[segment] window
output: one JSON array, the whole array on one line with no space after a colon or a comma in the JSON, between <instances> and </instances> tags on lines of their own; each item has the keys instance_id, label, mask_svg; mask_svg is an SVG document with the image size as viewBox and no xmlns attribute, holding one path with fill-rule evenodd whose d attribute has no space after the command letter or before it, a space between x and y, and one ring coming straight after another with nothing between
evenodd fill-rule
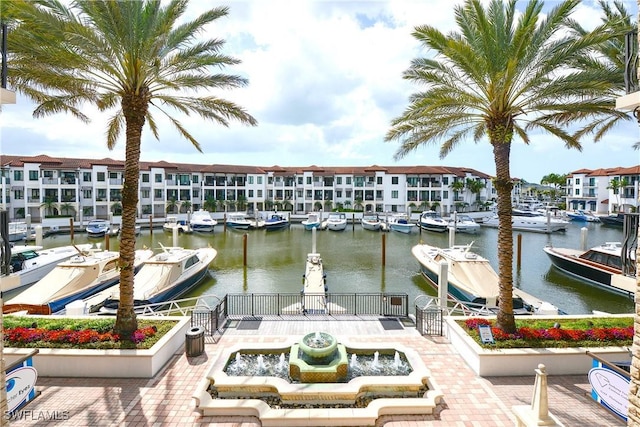
<instances>
[{"instance_id":1,"label":"window","mask_svg":"<svg viewBox=\"0 0 640 427\"><path fill-rule=\"evenodd\" d=\"M150 178L149 174L147 173L143 173L142 176L142 182L147 183L149 182Z\"/></svg>"},{"instance_id":2,"label":"window","mask_svg":"<svg viewBox=\"0 0 640 427\"><path fill-rule=\"evenodd\" d=\"M96 177L98 182L104 182L105 180L105 172L97 172Z\"/></svg>"},{"instance_id":3,"label":"window","mask_svg":"<svg viewBox=\"0 0 640 427\"><path fill-rule=\"evenodd\" d=\"M150 190L141 190L141 198L148 199L146 198L150 198Z\"/></svg>"},{"instance_id":4,"label":"window","mask_svg":"<svg viewBox=\"0 0 640 427\"><path fill-rule=\"evenodd\" d=\"M192 175L191 179L194 184L198 184L199 183L199 179L198 175Z\"/></svg>"},{"instance_id":5,"label":"window","mask_svg":"<svg viewBox=\"0 0 640 427\"><path fill-rule=\"evenodd\" d=\"M250 190L252 189L248 190L248 196L249 198L253 198L254 196L254 190Z\"/></svg>"},{"instance_id":6,"label":"window","mask_svg":"<svg viewBox=\"0 0 640 427\"><path fill-rule=\"evenodd\" d=\"M83 172L82 177L83 182L90 182L92 181L92 177L91 172Z\"/></svg>"},{"instance_id":7,"label":"window","mask_svg":"<svg viewBox=\"0 0 640 427\"><path fill-rule=\"evenodd\" d=\"M118 179L118 173L116 172L109 172L109 179Z\"/></svg>"},{"instance_id":8,"label":"window","mask_svg":"<svg viewBox=\"0 0 640 427\"><path fill-rule=\"evenodd\" d=\"M342 191L340 190L336 190L336 197L338 198L342 198Z\"/></svg>"},{"instance_id":9,"label":"window","mask_svg":"<svg viewBox=\"0 0 640 427\"><path fill-rule=\"evenodd\" d=\"M48 178L53 178L53 171L49 170L45 170L44 172L43 170L43 177Z\"/></svg>"},{"instance_id":10,"label":"window","mask_svg":"<svg viewBox=\"0 0 640 427\"><path fill-rule=\"evenodd\" d=\"M576 178L575 180L575 184L578 185L580 185L580 178Z\"/></svg>"},{"instance_id":11,"label":"window","mask_svg":"<svg viewBox=\"0 0 640 427\"><path fill-rule=\"evenodd\" d=\"M398 199L398 194L400 193L396 190L392 190L394 191L391 191L391 198L394 199Z\"/></svg>"},{"instance_id":12,"label":"window","mask_svg":"<svg viewBox=\"0 0 640 427\"><path fill-rule=\"evenodd\" d=\"M154 177L154 181L157 183L161 183L162 181L162 174L155 174Z\"/></svg>"},{"instance_id":13,"label":"window","mask_svg":"<svg viewBox=\"0 0 640 427\"><path fill-rule=\"evenodd\" d=\"M24 194L23 190L14 190L14 199L19 200L25 199L24 198Z\"/></svg>"},{"instance_id":14,"label":"window","mask_svg":"<svg viewBox=\"0 0 640 427\"><path fill-rule=\"evenodd\" d=\"M36 170L30 170L29 173L29 180L32 181L37 181L38 179L38 171Z\"/></svg>"},{"instance_id":15,"label":"window","mask_svg":"<svg viewBox=\"0 0 640 427\"><path fill-rule=\"evenodd\" d=\"M248 184L251 185L254 183L254 178L253 176L249 176L248 179Z\"/></svg>"},{"instance_id":16,"label":"window","mask_svg":"<svg viewBox=\"0 0 640 427\"><path fill-rule=\"evenodd\" d=\"M12 178L16 181L23 181L24 176L24 172L20 170L16 170L15 172L14 170L14 178Z\"/></svg>"},{"instance_id":17,"label":"window","mask_svg":"<svg viewBox=\"0 0 640 427\"><path fill-rule=\"evenodd\" d=\"M337 185L341 185L342 183L342 177L337 177L336 179L336 183Z\"/></svg>"},{"instance_id":18,"label":"window","mask_svg":"<svg viewBox=\"0 0 640 427\"><path fill-rule=\"evenodd\" d=\"M157 189L155 190L154 191L154 199L159 200L163 200L163 191L161 189Z\"/></svg>"},{"instance_id":19,"label":"window","mask_svg":"<svg viewBox=\"0 0 640 427\"><path fill-rule=\"evenodd\" d=\"M397 177L392 177L392 181L391 179L393 185L397 185L399 182L399 178ZM397 194L396 197L397 199Z\"/></svg>"},{"instance_id":20,"label":"window","mask_svg":"<svg viewBox=\"0 0 640 427\"><path fill-rule=\"evenodd\" d=\"M346 185L351 185L352 183L352 178L350 177L346 177L346 182L345 180Z\"/></svg>"},{"instance_id":21,"label":"window","mask_svg":"<svg viewBox=\"0 0 640 427\"><path fill-rule=\"evenodd\" d=\"M258 198L262 198L263 196L263 191L261 190L257 190L257 196Z\"/></svg>"},{"instance_id":22,"label":"window","mask_svg":"<svg viewBox=\"0 0 640 427\"><path fill-rule=\"evenodd\" d=\"M257 179L257 184L260 185L263 183L263 178L262 176L258 176Z\"/></svg>"},{"instance_id":23,"label":"window","mask_svg":"<svg viewBox=\"0 0 640 427\"><path fill-rule=\"evenodd\" d=\"M379 177L376 177L376 184L381 185L382 185L383 181L383 178L381 176L377 176Z\"/></svg>"},{"instance_id":24,"label":"window","mask_svg":"<svg viewBox=\"0 0 640 427\"><path fill-rule=\"evenodd\" d=\"M306 183L307 185L311 185L312 183L312 177L307 177L306 179Z\"/></svg>"},{"instance_id":25,"label":"window","mask_svg":"<svg viewBox=\"0 0 640 427\"><path fill-rule=\"evenodd\" d=\"M449 184L449 178L447 177L443 177L442 180L444 186L448 186Z\"/></svg>"}]
</instances>

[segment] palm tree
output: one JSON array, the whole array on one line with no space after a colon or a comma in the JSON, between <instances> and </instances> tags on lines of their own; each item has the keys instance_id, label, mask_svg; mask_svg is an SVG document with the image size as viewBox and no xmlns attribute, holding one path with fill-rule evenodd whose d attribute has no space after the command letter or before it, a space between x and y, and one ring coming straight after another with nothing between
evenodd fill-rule
<instances>
[{"instance_id":1,"label":"palm tree","mask_svg":"<svg viewBox=\"0 0 640 427\"><path fill-rule=\"evenodd\" d=\"M172 213L177 213L179 208L180 204L174 197L172 197L167 200L165 210L167 214Z\"/></svg>"},{"instance_id":2,"label":"palm tree","mask_svg":"<svg viewBox=\"0 0 640 427\"><path fill-rule=\"evenodd\" d=\"M111 213L114 215L121 215L122 213L122 204L119 202L113 202L111 205Z\"/></svg>"},{"instance_id":3,"label":"palm tree","mask_svg":"<svg viewBox=\"0 0 640 427\"><path fill-rule=\"evenodd\" d=\"M614 195L616 196L617 206L617 211L621 211L620 200L620 191L624 189L625 187L629 185L627 178L620 179L616 178L612 180L609 183L606 188L607 189L613 190Z\"/></svg>"},{"instance_id":4,"label":"palm tree","mask_svg":"<svg viewBox=\"0 0 640 427\"><path fill-rule=\"evenodd\" d=\"M207 197L203 205L204 209L210 212L215 212L216 210L217 204L216 200L212 197Z\"/></svg>"},{"instance_id":5,"label":"palm tree","mask_svg":"<svg viewBox=\"0 0 640 427\"><path fill-rule=\"evenodd\" d=\"M472 203L475 204L479 207L480 203L480 194L481 190L485 188L486 186L482 181L469 178L467 178L465 185L467 189L471 192L471 194L475 195L475 201Z\"/></svg>"},{"instance_id":6,"label":"palm tree","mask_svg":"<svg viewBox=\"0 0 640 427\"><path fill-rule=\"evenodd\" d=\"M57 203L54 199L50 198L46 198L42 204L41 203L40 207L45 209L46 215L55 215L57 211L58 207Z\"/></svg>"},{"instance_id":7,"label":"palm tree","mask_svg":"<svg viewBox=\"0 0 640 427\"><path fill-rule=\"evenodd\" d=\"M174 125L180 135L193 144L198 151L202 151L199 143L172 113L170 107L183 114L195 113L205 120L211 120L227 127L232 120L256 126L256 120L239 106L218 96L219 90L246 86L247 79L221 73L220 69L240 61L220 53L224 40L201 38L210 33L209 24L228 14L226 7L213 8L190 20L183 19L189 0L151 0L129 1L79 0L68 5L52 0L34 2L6 0L1 4L14 24L9 42L11 55L9 76L13 87L36 102L35 118L66 111L87 124L91 118L84 114L86 104L94 105L101 111L114 111L106 126L106 143L109 149L114 148L120 136L125 135L124 185L122 192L123 210L120 245L120 301L114 331L128 340L137 326L133 297L133 273L135 242L135 220L138 197L139 164L142 132L146 123L155 138L159 139L158 123L152 113L154 106L161 114L163 120ZM206 91L204 96L197 96L199 90Z\"/></svg>"},{"instance_id":8,"label":"palm tree","mask_svg":"<svg viewBox=\"0 0 640 427\"><path fill-rule=\"evenodd\" d=\"M597 132L601 129L590 124L603 115L624 115L614 110L611 86L600 68L586 68L567 72L567 67L576 63L579 56L589 54L592 47L607 38L604 34L591 33L581 36L566 30L570 15L580 2L576 0L566 0L542 15L543 3L539 0L531 0L520 14L516 9L516 1L492 0L488 3L478 0L466 0L463 5L453 7L459 32L446 34L431 26L416 26L413 36L425 47L436 53L435 58L415 58L404 75L405 79L425 86L424 90L411 96L409 106L401 116L393 120L385 140L402 142L394 157L401 158L424 144L436 144L441 140L440 155L444 157L468 137L476 143L486 137L493 151L496 172L495 183L498 198L499 307L496 326L507 332L515 332L515 319L513 313L513 239L511 219L511 192L513 184L510 172L510 150L514 136L529 144L529 131L541 130L557 137L569 148L581 149L579 137L589 132ZM575 123L586 126L578 129L575 135L569 133L567 126Z\"/></svg>"},{"instance_id":9,"label":"palm tree","mask_svg":"<svg viewBox=\"0 0 640 427\"><path fill-rule=\"evenodd\" d=\"M68 215L70 211L73 214L75 214L75 208L73 204L66 202L60 204L60 211L63 213Z\"/></svg>"},{"instance_id":10,"label":"palm tree","mask_svg":"<svg viewBox=\"0 0 640 427\"><path fill-rule=\"evenodd\" d=\"M192 202L188 200L187 200L180 202L180 211L187 213L192 207Z\"/></svg>"}]
</instances>

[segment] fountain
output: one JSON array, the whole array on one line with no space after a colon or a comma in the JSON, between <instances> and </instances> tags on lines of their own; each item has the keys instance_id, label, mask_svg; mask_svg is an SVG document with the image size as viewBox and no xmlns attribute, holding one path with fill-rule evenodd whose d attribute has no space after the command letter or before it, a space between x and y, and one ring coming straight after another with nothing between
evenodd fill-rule
<instances>
[{"instance_id":1,"label":"fountain","mask_svg":"<svg viewBox=\"0 0 640 427\"><path fill-rule=\"evenodd\" d=\"M433 383L422 360L415 351L398 344L383 348L367 345L356 347L344 342L325 332L312 332L284 347L265 348L265 344L251 343L239 344L220 353L199 393L194 396L203 415L218 415L233 414L259 417L263 426L280 426L285 419L291 426L294 419L309 426L344 425L373 425L381 414L431 414L443 395Z\"/></svg>"}]
</instances>

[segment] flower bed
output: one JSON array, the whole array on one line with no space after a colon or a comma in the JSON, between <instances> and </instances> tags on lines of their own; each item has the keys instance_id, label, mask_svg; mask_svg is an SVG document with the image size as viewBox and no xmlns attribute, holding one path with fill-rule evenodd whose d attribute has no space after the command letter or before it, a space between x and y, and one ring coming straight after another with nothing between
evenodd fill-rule
<instances>
[{"instance_id":1,"label":"flower bed","mask_svg":"<svg viewBox=\"0 0 640 427\"><path fill-rule=\"evenodd\" d=\"M478 376L507 376L534 375L534 371L542 362L550 375L568 375L587 374L592 365L592 358L585 353L589 351L610 362L625 361L629 360L629 351L626 346L584 347L550 347L532 348L528 347L516 348L482 348L457 321L468 319L464 317L446 317L445 322L445 333L458 352ZM594 316L564 316L558 320L590 318ZM533 318L548 319L548 316L532 316L527 318ZM628 315L612 315L616 317L628 317Z\"/></svg>"},{"instance_id":2,"label":"flower bed","mask_svg":"<svg viewBox=\"0 0 640 427\"><path fill-rule=\"evenodd\" d=\"M39 376L52 377L103 377L152 378L173 356L180 349L184 346L186 332L190 326L190 317L144 317L159 322L170 320L175 323L174 327L161 338L149 349L89 349L67 348L44 348L38 345L39 353L33 357L34 366L37 370ZM7 343L3 353L7 364L30 352L34 346L22 348L11 347ZM70 339L87 340L94 334L84 331L78 331L74 334L59 331L48 333L70 344ZM51 317L43 316L28 316L37 322L38 318L46 319ZM75 317L69 320L95 319L95 317ZM144 334L143 330L139 330L136 338L141 339L140 334ZM103 339L108 338L103 332Z\"/></svg>"}]
</instances>

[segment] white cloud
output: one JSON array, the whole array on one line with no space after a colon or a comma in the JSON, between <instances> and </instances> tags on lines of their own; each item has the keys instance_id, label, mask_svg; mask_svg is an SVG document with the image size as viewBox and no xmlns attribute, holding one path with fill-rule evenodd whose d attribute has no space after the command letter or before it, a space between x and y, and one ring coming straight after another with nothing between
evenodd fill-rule
<instances>
[{"instance_id":1,"label":"white cloud","mask_svg":"<svg viewBox=\"0 0 640 427\"><path fill-rule=\"evenodd\" d=\"M207 36L226 40L224 53L240 59L242 63L223 71L248 77L249 87L217 94L239 104L258 119L260 126L253 128L234 123L228 128L204 122L197 115L179 119L202 144L204 155L200 154L158 114L161 141L156 141L147 128L143 134L142 159L202 163L220 163L262 165L350 165L439 164L470 167L491 174L495 171L490 145L463 143L443 161L438 158L439 146L426 146L397 163L392 158L398 144L382 142L391 120L406 108L409 95L419 89L404 81L401 76L414 57L426 54L411 35L416 25L433 25L446 33L454 29L453 5L461 2L448 0L276 1L228 1L229 15L210 25ZM104 157L124 159L124 139L112 153L105 148L106 116L89 108L85 111L94 118L89 126L69 116L59 115L36 120L31 118L32 105L20 98L17 106L5 106L2 112L2 153L12 154L99 158ZM604 160L600 147L585 147L584 153L567 153L559 141L540 137L527 147L514 146L512 157L512 174L533 181L550 172L561 173L585 167L595 167ZM606 146L616 166L628 166L640 163L640 153L630 148L638 131L636 123L630 123L607 138ZM598 25L600 17L598 5L583 1L575 16L586 27ZM186 19L191 19L213 5L209 2L191 1ZM635 1L627 0L629 10L635 13ZM549 156L565 161L557 164L548 160Z\"/></svg>"}]
</instances>

